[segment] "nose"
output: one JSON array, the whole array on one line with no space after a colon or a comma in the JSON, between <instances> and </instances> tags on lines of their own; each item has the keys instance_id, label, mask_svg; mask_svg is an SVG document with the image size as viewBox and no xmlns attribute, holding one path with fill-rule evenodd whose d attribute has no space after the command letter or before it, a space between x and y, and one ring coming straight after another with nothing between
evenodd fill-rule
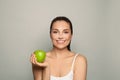
<instances>
[{"instance_id":1,"label":"nose","mask_svg":"<svg viewBox=\"0 0 120 80\"><path fill-rule=\"evenodd\" d=\"M60 33L59 32L58 39L63 39L63 35L64 34Z\"/></svg>"}]
</instances>

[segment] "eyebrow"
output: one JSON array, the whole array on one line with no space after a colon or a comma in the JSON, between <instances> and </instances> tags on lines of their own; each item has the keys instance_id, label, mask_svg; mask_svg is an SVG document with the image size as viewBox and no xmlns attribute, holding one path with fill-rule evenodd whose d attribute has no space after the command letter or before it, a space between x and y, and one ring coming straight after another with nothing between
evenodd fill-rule
<instances>
[{"instance_id":1,"label":"eyebrow","mask_svg":"<svg viewBox=\"0 0 120 80\"><path fill-rule=\"evenodd\" d=\"M65 30L71 30L69 29L62 29ZM59 30L57 29L51 29L54 30Z\"/></svg>"}]
</instances>

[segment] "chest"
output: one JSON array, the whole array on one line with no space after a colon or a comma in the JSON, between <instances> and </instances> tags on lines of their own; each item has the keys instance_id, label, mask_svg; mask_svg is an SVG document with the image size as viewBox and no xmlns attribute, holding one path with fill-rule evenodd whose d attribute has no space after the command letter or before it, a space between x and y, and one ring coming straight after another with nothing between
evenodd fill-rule
<instances>
[{"instance_id":1,"label":"chest","mask_svg":"<svg viewBox=\"0 0 120 80\"><path fill-rule=\"evenodd\" d=\"M69 59L53 59L49 60L50 68L51 74L55 76L64 76L68 74L71 70L72 64L73 59L71 58L67 58Z\"/></svg>"}]
</instances>

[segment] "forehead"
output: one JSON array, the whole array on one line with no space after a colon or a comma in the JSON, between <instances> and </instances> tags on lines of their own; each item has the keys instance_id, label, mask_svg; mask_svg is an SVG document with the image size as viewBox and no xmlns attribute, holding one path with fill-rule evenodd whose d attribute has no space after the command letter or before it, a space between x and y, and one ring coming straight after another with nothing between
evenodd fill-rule
<instances>
[{"instance_id":1,"label":"forehead","mask_svg":"<svg viewBox=\"0 0 120 80\"><path fill-rule=\"evenodd\" d=\"M52 29L70 29L70 24L68 22L61 20L62 21L57 21L53 23Z\"/></svg>"}]
</instances>

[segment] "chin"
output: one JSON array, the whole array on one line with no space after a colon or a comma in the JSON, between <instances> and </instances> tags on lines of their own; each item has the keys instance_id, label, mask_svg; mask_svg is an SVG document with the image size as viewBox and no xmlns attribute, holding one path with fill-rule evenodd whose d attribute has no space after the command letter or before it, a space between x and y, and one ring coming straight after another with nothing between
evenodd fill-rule
<instances>
[{"instance_id":1,"label":"chin","mask_svg":"<svg viewBox=\"0 0 120 80\"><path fill-rule=\"evenodd\" d=\"M62 50L67 49L67 47L65 46L53 46L57 49Z\"/></svg>"}]
</instances>

